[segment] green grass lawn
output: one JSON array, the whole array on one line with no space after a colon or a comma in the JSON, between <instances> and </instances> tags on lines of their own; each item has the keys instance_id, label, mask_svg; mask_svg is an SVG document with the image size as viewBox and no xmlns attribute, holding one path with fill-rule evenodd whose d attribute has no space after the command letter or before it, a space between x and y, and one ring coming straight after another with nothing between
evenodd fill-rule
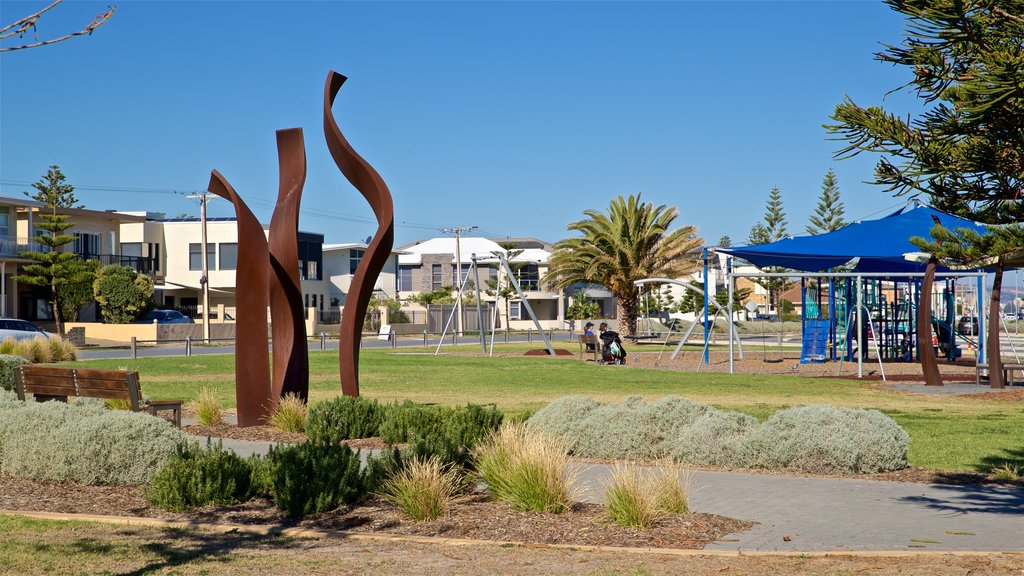
<instances>
[{"instance_id":1,"label":"green grass lawn","mask_svg":"<svg viewBox=\"0 0 1024 576\"><path fill-rule=\"evenodd\" d=\"M1006 464L1024 467L1024 403L987 401L894 392L868 383L849 380L760 375L699 374L634 368L620 369L586 363L570 357L488 357L457 354L434 356L422 349L419 353L402 350L364 350L360 357L361 394L385 402L406 400L451 405L470 403L494 404L507 413L534 410L563 395L582 394L604 401L620 400L632 394L652 398L676 395L765 419L776 411L791 406L819 404L878 409L893 417L912 437L909 459L912 465L948 470L984 471ZM83 361L80 366L139 370L144 393L154 399L177 398L193 400L204 387L213 390L226 406L234 407L234 357L226 355ZM310 389L313 402L340 394L337 352L310 352ZM501 346L503 352L537 348L537 343ZM478 348L460 346L460 352L478 352Z\"/></svg>"}]
</instances>

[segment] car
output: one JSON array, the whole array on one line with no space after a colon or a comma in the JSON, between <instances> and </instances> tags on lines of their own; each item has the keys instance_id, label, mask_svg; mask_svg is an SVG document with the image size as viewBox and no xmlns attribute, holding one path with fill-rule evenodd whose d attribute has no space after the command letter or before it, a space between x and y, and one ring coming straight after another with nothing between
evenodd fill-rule
<instances>
[{"instance_id":1,"label":"car","mask_svg":"<svg viewBox=\"0 0 1024 576\"><path fill-rule=\"evenodd\" d=\"M192 319L184 314L176 310L152 310L143 315L136 323L142 323L146 324L155 322L158 324L174 324L195 323Z\"/></svg>"},{"instance_id":2,"label":"car","mask_svg":"<svg viewBox=\"0 0 1024 576\"><path fill-rule=\"evenodd\" d=\"M54 335L41 329L32 323L25 320L8 318L0 318L0 340L11 338L18 340L30 340L40 336L48 338Z\"/></svg>"},{"instance_id":3,"label":"car","mask_svg":"<svg viewBox=\"0 0 1024 576\"><path fill-rule=\"evenodd\" d=\"M979 323L977 317L964 316L957 322L957 332L969 335L977 335L979 332Z\"/></svg>"}]
</instances>

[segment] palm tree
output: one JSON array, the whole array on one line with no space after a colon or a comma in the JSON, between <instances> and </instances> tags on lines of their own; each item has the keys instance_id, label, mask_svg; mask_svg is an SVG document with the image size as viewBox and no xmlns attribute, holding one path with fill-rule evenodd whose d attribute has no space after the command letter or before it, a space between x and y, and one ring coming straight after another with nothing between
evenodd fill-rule
<instances>
[{"instance_id":1,"label":"palm tree","mask_svg":"<svg viewBox=\"0 0 1024 576\"><path fill-rule=\"evenodd\" d=\"M704 245L692 225L668 231L678 214L677 208L641 202L639 194L611 200L607 215L597 210L584 210L585 219L569 224L568 230L579 232L582 236L565 239L556 243L545 282L554 289L563 289L578 283L601 284L616 296L620 330L627 334L635 334L640 292L634 281L652 277L678 278L695 271L699 265L692 253Z\"/></svg>"}]
</instances>

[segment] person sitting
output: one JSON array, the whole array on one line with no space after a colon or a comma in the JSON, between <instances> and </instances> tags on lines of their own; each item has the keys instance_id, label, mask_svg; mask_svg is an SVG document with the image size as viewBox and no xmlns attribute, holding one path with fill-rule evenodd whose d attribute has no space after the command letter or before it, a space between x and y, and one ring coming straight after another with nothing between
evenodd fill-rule
<instances>
[{"instance_id":1,"label":"person sitting","mask_svg":"<svg viewBox=\"0 0 1024 576\"><path fill-rule=\"evenodd\" d=\"M618 333L614 331L608 330L607 324L603 322L599 326L600 332L600 338L602 342L602 358L606 363L615 364L625 364L626 351L625 351Z\"/></svg>"},{"instance_id":2,"label":"person sitting","mask_svg":"<svg viewBox=\"0 0 1024 576\"><path fill-rule=\"evenodd\" d=\"M594 336L593 328L594 324L588 321L584 327L584 335L589 336ZM593 351L596 345L592 343L588 343L586 346L588 351Z\"/></svg>"}]
</instances>

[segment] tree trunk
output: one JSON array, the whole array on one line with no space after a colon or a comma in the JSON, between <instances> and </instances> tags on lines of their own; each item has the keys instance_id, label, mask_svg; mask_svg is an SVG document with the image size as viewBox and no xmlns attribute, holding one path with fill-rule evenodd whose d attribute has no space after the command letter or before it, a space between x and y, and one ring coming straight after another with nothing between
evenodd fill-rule
<instances>
[{"instance_id":1,"label":"tree trunk","mask_svg":"<svg viewBox=\"0 0 1024 576\"><path fill-rule=\"evenodd\" d=\"M60 311L58 294L56 285L51 285L51 302L58 336L62 338L64 337L64 327Z\"/></svg>"},{"instance_id":2,"label":"tree trunk","mask_svg":"<svg viewBox=\"0 0 1024 576\"><path fill-rule=\"evenodd\" d=\"M989 380L991 388L1004 388L1003 373L1000 346L1000 333L999 326L1001 310L1001 287L1004 268L1004 256L998 256L990 298L990 304L988 322L987 347L989 371Z\"/></svg>"},{"instance_id":3,"label":"tree trunk","mask_svg":"<svg viewBox=\"0 0 1024 576\"><path fill-rule=\"evenodd\" d=\"M943 382L938 369L936 354L932 342L931 303L931 296L938 259L933 256L928 261L922 283L917 314L917 341L921 364L926 386L943 386ZM862 343L863 347L867 343Z\"/></svg>"},{"instance_id":4,"label":"tree trunk","mask_svg":"<svg viewBox=\"0 0 1024 576\"><path fill-rule=\"evenodd\" d=\"M636 311L637 306L635 300L626 300L622 298L618 298L617 303L617 316L619 321L618 325L619 331L623 336L632 335L636 334L636 326L637 322Z\"/></svg>"}]
</instances>

